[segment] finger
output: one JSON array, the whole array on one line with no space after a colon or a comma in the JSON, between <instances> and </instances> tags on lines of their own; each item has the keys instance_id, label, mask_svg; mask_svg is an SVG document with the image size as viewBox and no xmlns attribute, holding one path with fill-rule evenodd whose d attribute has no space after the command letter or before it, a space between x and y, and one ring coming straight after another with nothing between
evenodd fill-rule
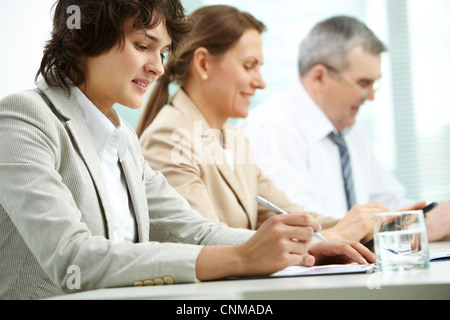
<instances>
[{"instance_id":1,"label":"finger","mask_svg":"<svg viewBox=\"0 0 450 320\"><path fill-rule=\"evenodd\" d=\"M356 242L353 242L343 247L343 254L353 261L360 264L374 263L376 259L375 260L375 255L367 248L361 244Z\"/></svg>"},{"instance_id":2,"label":"finger","mask_svg":"<svg viewBox=\"0 0 450 320\"><path fill-rule=\"evenodd\" d=\"M288 229L287 233L292 241L302 243L305 245L313 240L314 232L314 231L312 227L306 227L288 226L289 229Z\"/></svg>"},{"instance_id":3,"label":"finger","mask_svg":"<svg viewBox=\"0 0 450 320\"><path fill-rule=\"evenodd\" d=\"M284 223L291 226L306 227L310 227L316 232L322 231L321 230L321 226L318 220L313 217L309 214L305 212L301 213L293 213L286 215L282 215Z\"/></svg>"},{"instance_id":4,"label":"finger","mask_svg":"<svg viewBox=\"0 0 450 320\"><path fill-rule=\"evenodd\" d=\"M391 210L386 207L381 205L378 203L373 203L367 208L372 212L390 212Z\"/></svg>"},{"instance_id":5,"label":"finger","mask_svg":"<svg viewBox=\"0 0 450 320\"><path fill-rule=\"evenodd\" d=\"M296 254L301 255L307 253L309 241L300 240L295 238L291 238L290 241L286 247L286 251L290 253L291 254Z\"/></svg>"},{"instance_id":6,"label":"finger","mask_svg":"<svg viewBox=\"0 0 450 320\"><path fill-rule=\"evenodd\" d=\"M301 266L307 267L311 267L315 265L316 260L314 256L308 253L303 253L305 254L300 255L300 261L298 265Z\"/></svg>"},{"instance_id":7,"label":"finger","mask_svg":"<svg viewBox=\"0 0 450 320\"><path fill-rule=\"evenodd\" d=\"M407 211L418 210L422 209L426 206L426 202L424 201L417 203L409 207L401 209L400 211Z\"/></svg>"},{"instance_id":8,"label":"finger","mask_svg":"<svg viewBox=\"0 0 450 320\"><path fill-rule=\"evenodd\" d=\"M371 204L361 205L357 205L351 208L350 212L348 213L352 212L353 214L371 216L376 213L391 212L389 209L376 203L369 203Z\"/></svg>"},{"instance_id":9,"label":"finger","mask_svg":"<svg viewBox=\"0 0 450 320\"><path fill-rule=\"evenodd\" d=\"M369 263L374 263L376 262L376 258L373 252L368 248L361 243L356 242L351 245L353 246L355 250L357 250L362 257Z\"/></svg>"},{"instance_id":10,"label":"finger","mask_svg":"<svg viewBox=\"0 0 450 320\"><path fill-rule=\"evenodd\" d=\"M392 210L390 210L386 207L377 202L372 202L370 203L369 203L365 205L361 205L361 207L366 207L376 209L380 209L390 211Z\"/></svg>"},{"instance_id":11,"label":"finger","mask_svg":"<svg viewBox=\"0 0 450 320\"><path fill-rule=\"evenodd\" d=\"M323 244L320 244L320 247L316 245L316 248L320 248L320 251L315 254L324 257L334 257L335 261L341 261L338 263L346 263L355 262L359 264L367 264L367 262L363 256L358 252L358 250L353 247L351 243L346 241L347 242L339 242ZM309 252L313 254L315 252Z\"/></svg>"}]
</instances>

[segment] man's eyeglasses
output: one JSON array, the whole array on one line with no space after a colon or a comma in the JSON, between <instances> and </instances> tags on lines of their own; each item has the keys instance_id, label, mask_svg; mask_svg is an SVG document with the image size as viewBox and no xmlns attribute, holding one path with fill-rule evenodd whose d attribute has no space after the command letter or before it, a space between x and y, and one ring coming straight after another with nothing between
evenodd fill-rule
<instances>
[{"instance_id":1,"label":"man's eyeglasses","mask_svg":"<svg viewBox=\"0 0 450 320\"><path fill-rule=\"evenodd\" d=\"M368 87L366 88L362 86L350 78L346 75L339 71L334 68L327 65L324 65L328 70L336 74L349 84L361 92L363 101L364 100L366 100L371 94L375 94L382 86L382 82L380 80L376 81Z\"/></svg>"}]
</instances>

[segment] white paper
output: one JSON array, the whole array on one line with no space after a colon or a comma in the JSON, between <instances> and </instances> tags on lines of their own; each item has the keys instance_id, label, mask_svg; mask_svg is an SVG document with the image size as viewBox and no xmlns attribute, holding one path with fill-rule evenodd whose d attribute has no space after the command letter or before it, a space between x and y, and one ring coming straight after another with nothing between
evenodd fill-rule
<instances>
[{"instance_id":1,"label":"white paper","mask_svg":"<svg viewBox=\"0 0 450 320\"><path fill-rule=\"evenodd\" d=\"M309 267L293 266L280 271L271 275L273 277L287 277L298 276L321 275L339 274L354 273L370 273L376 270L376 266L372 264L363 265L355 264L349 264L345 265L330 265Z\"/></svg>"},{"instance_id":2,"label":"white paper","mask_svg":"<svg viewBox=\"0 0 450 320\"><path fill-rule=\"evenodd\" d=\"M450 252L430 252L429 257L431 262L434 261L441 260L450 259Z\"/></svg>"}]
</instances>

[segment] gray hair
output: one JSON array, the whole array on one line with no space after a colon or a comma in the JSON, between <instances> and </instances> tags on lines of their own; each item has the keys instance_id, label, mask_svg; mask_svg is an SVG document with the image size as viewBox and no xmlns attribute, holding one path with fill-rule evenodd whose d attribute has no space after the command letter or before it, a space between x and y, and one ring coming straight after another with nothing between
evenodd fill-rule
<instances>
[{"instance_id":1,"label":"gray hair","mask_svg":"<svg viewBox=\"0 0 450 320\"><path fill-rule=\"evenodd\" d=\"M366 25L354 18L343 16L336 16L323 21L316 25L302 42L300 48L298 66L300 75L304 76L314 65L321 64L331 67L337 70L344 70L349 67L349 61L347 61L347 54L355 47L359 45L364 45L365 49L376 54L380 54L387 51L387 47L383 43Z\"/></svg>"}]
</instances>

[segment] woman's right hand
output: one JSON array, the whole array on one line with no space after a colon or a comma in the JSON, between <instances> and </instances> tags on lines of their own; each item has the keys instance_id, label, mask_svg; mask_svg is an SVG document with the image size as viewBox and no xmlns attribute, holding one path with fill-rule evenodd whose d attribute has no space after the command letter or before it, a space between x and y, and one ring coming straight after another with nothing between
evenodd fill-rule
<instances>
[{"instance_id":1,"label":"woman's right hand","mask_svg":"<svg viewBox=\"0 0 450 320\"><path fill-rule=\"evenodd\" d=\"M314 232L319 232L321 229L319 222L313 217L306 213L291 213L287 215L277 215L273 216L266 221L261 226L252 238L239 246L240 255L246 260L245 267L245 273L251 275L262 275L276 272L289 266L298 265L310 265L314 264L314 259L307 252L313 239Z\"/></svg>"},{"instance_id":2,"label":"woman's right hand","mask_svg":"<svg viewBox=\"0 0 450 320\"><path fill-rule=\"evenodd\" d=\"M218 246L204 247L197 258L196 267L196 275L198 280L203 281L220 279L233 276L258 276L269 275L290 266L297 265L312 266L316 259L307 252L313 238L313 234L321 229L319 222L307 213L299 213L301 214L275 215L268 219L248 241L239 245L229 246Z\"/></svg>"}]
</instances>

